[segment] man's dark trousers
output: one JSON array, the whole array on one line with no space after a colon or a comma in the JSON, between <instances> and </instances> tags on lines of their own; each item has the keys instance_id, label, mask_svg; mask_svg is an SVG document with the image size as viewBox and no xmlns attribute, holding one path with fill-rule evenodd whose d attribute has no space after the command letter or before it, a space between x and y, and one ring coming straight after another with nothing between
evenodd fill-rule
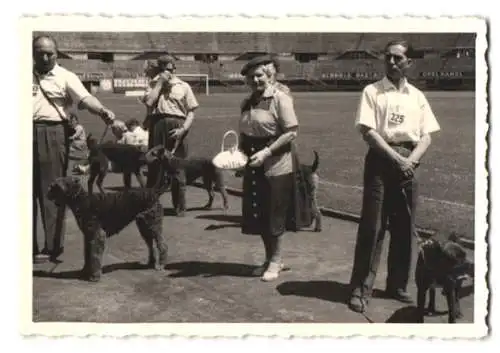
<instances>
[{"instance_id":1,"label":"man's dark trousers","mask_svg":"<svg viewBox=\"0 0 500 353\"><path fill-rule=\"evenodd\" d=\"M67 124L63 123L54 123L47 122L43 123L34 123L33 128L33 239L33 256L42 252L57 258L62 252L64 245L65 219L65 206L59 207L47 199L47 194L49 186L56 178L66 176L68 164L68 159L69 145ZM38 202L40 206L41 215L45 236L43 248L39 248L37 233L37 220Z\"/></svg>"},{"instance_id":2,"label":"man's dark trousers","mask_svg":"<svg viewBox=\"0 0 500 353\"><path fill-rule=\"evenodd\" d=\"M363 204L360 224L358 230L351 281L352 294L364 297L371 296L375 279L379 265L385 233L388 229L391 233L388 258L388 274L386 282L386 290L406 290L410 275L415 237L415 218L418 194L418 185L415 176L402 184L394 165L376 151L370 148L365 158ZM408 155L412 150L406 150L404 154Z\"/></svg>"},{"instance_id":3,"label":"man's dark trousers","mask_svg":"<svg viewBox=\"0 0 500 353\"><path fill-rule=\"evenodd\" d=\"M166 149L170 151L174 148L176 140L170 136L171 130L182 127L184 118L170 116L165 114L157 114L149 117L151 122L150 126L148 147L152 148L158 145L163 145ZM186 210L186 177L184 169L178 169L174 170L166 170L171 180L172 203L174 208L177 213L181 213ZM154 187L159 182L164 184L164 175L161 175L164 169L157 163L151 163L148 167L147 187ZM188 154L188 148L185 140L186 134L181 139L180 143L175 152L175 156L182 158L186 158Z\"/></svg>"}]
</instances>

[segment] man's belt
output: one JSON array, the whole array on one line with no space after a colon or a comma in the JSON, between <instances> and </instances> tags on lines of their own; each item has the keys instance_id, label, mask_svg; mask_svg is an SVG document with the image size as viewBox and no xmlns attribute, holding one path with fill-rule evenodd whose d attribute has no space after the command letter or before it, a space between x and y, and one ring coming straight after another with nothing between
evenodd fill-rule
<instances>
[{"instance_id":1,"label":"man's belt","mask_svg":"<svg viewBox=\"0 0 500 353\"><path fill-rule=\"evenodd\" d=\"M154 114L149 114L148 117L150 119L157 120L161 119L168 118L184 120L187 118L185 116L181 116L177 115L162 113L152 113Z\"/></svg>"},{"instance_id":2,"label":"man's belt","mask_svg":"<svg viewBox=\"0 0 500 353\"><path fill-rule=\"evenodd\" d=\"M68 121L66 120L49 120L40 119L36 120L33 120L33 124L36 125L53 126L64 125L68 124Z\"/></svg>"},{"instance_id":3,"label":"man's belt","mask_svg":"<svg viewBox=\"0 0 500 353\"><path fill-rule=\"evenodd\" d=\"M406 141L402 142L388 142L389 146L394 147L402 147L407 149L412 150L416 147L417 143L410 141Z\"/></svg>"}]
</instances>

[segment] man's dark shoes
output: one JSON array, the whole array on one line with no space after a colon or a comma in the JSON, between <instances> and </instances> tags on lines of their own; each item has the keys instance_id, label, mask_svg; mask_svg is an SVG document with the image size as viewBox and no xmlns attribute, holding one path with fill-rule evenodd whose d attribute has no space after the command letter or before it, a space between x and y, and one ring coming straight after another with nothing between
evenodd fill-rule
<instances>
[{"instance_id":1,"label":"man's dark shoes","mask_svg":"<svg viewBox=\"0 0 500 353\"><path fill-rule=\"evenodd\" d=\"M352 295L350 299L348 304L350 309L356 312L361 313L365 312L368 306L368 302L367 298L359 295Z\"/></svg>"},{"instance_id":2,"label":"man's dark shoes","mask_svg":"<svg viewBox=\"0 0 500 353\"><path fill-rule=\"evenodd\" d=\"M387 288L385 293L388 298L391 298L399 301L405 303L409 304L413 303L412 297L411 297L409 293L402 289L393 289L389 288L388 290Z\"/></svg>"},{"instance_id":3,"label":"man's dark shoes","mask_svg":"<svg viewBox=\"0 0 500 353\"><path fill-rule=\"evenodd\" d=\"M40 253L33 256L33 263L35 264L39 264L46 263L50 261L50 255L41 253Z\"/></svg>"}]
</instances>

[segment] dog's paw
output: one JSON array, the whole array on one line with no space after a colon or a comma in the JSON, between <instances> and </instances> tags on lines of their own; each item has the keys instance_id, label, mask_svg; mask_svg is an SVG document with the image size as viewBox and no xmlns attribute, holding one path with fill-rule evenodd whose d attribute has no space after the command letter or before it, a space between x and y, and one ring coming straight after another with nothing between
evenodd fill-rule
<instances>
[{"instance_id":1,"label":"dog's paw","mask_svg":"<svg viewBox=\"0 0 500 353\"><path fill-rule=\"evenodd\" d=\"M322 228L320 227L315 227L314 230L314 232L322 232Z\"/></svg>"}]
</instances>

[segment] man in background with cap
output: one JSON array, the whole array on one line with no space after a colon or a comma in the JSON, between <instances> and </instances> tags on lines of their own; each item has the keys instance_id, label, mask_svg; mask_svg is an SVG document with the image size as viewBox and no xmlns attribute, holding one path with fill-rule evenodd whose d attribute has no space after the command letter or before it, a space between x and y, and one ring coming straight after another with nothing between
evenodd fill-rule
<instances>
[{"instance_id":1,"label":"man in background with cap","mask_svg":"<svg viewBox=\"0 0 500 353\"><path fill-rule=\"evenodd\" d=\"M166 55L159 58L157 62L159 73L154 79L154 86L146 91L143 101L148 109L149 149L160 144L170 151L175 149L174 155L180 158L186 158L188 154L187 144L185 140L194 119L194 111L199 105L189 84L175 76L175 60L172 56ZM169 171L172 182L171 187L173 208L178 216L183 216L186 209L185 191L186 187L186 178L184 170ZM158 163L153 163L148 168L148 175L147 186L151 187L163 181L164 176L160 174L162 169Z\"/></svg>"}]
</instances>

